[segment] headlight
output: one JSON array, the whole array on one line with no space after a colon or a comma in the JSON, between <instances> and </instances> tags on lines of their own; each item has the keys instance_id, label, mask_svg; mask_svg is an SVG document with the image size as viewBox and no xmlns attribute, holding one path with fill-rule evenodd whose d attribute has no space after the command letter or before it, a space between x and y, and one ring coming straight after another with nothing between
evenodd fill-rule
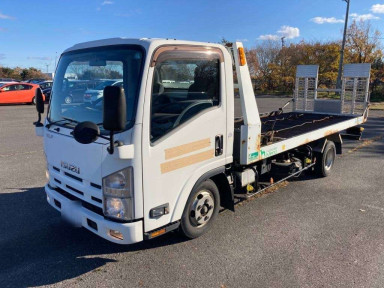
<instances>
[{"instance_id":1,"label":"headlight","mask_svg":"<svg viewBox=\"0 0 384 288\"><path fill-rule=\"evenodd\" d=\"M134 205L133 196L133 167L128 167L103 178L103 189L104 215L108 217L124 220L132 220L134 216L133 205Z\"/></svg>"}]
</instances>

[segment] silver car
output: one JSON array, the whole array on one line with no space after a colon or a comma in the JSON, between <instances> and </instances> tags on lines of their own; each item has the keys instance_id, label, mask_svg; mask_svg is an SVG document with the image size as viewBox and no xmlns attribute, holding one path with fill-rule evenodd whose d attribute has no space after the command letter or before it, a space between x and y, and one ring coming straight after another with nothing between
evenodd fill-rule
<instances>
[{"instance_id":1,"label":"silver car","mask_svg":"<svg viewBox=\"0 0 384 288\"><path fill-rule=\"evenodd\" d=\"M84 93L84 102L87 103L92 103L99 99L103 97L103 91L106 86L116 86L123 87L123 80L121 79L113 79L111 80L105 80L101 82L93 89L87 89Z\"/></svg>"}]
</instances>

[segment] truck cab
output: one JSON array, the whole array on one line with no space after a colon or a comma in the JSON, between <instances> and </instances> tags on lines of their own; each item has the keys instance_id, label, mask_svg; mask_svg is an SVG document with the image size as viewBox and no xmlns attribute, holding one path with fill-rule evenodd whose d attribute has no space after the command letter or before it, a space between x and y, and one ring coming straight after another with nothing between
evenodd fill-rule
<instances>
[{"instance_id":1,"label":"truck cab","mask_svg":"<svg viewBox=\"0 0 384 288\"><path fill-rule=\"evenodd\" d=\"M49 109L43 130L45 151L49 181L45 188L49 204L61 212L62 216L76 226L82 226L110 241L125 244L135 243L151 236L151 232L163 227L159 234L170 226L178 226L188 199L194 186L209 174L220 174L232 160L233 132L233 114L233 80L231 56L222 45L170 40L148 39L122 39L118 38L79 44L68 49L61 55L54 81ZM65 103L71 91L68 87L68 77L74 74L80 79L91 83L100 79L123 79L122 89L125 96L126 121L122 130L114 132L114 144L118 142L112 155L109 151L109 132L103 128L103 98L93 103ZM196 226L206 225L210 216L215 216L220 203L209 192L196 196L196 203L204 207L195 211L202 211L200 216L191 217ZM85 121L96 123L100 137L92 143L86 144L78 143L73 134L77 125ZM201 205L197 197L205 198ZM208 199L209 206L203 203Z\"/></svg>"}]
</instances>

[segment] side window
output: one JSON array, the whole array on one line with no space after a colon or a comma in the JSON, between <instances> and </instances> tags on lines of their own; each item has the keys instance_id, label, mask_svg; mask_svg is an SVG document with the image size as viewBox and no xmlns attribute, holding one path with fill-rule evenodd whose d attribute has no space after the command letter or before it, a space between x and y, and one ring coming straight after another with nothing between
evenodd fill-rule
<instances>
[{"instance_id":1,"label":"side window","mask_svg":"<svg viewBox=\"0 0 384 288\"><path fill-rule=\"evenodd\" d=\"M20 85L20 90L29 90L33 87L32 86L28 85Z\"/></svg>"},{"instance_id":2,"label":"side window","mask_svg":"<svg viewBox=\"0 0 384 288\"><path fill-rule=\"evenodd\" d=\"M16 85L10 85L5 87L4 86L3 91L12 91L16 90Z\"/></svg>"},{"instance_id":3,"label":"side window","mask_svg":"<svg viewBox=\"0 0 384 288\"><path fill-rule=\"evenodd\" d=\"M156 55L152 87L151 112L151 142L155 141L180 125L191 119L205 110L220 105L220 62L222 58L221 50L216 49L211 50L203 49L174 49L170 48Z\"/></svg>"}]
</instances>

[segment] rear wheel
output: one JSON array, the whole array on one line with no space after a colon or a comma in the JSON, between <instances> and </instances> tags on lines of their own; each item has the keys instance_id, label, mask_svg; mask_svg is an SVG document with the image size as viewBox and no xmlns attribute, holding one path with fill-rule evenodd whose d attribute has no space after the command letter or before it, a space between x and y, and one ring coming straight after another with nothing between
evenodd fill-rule
<instances>
[{"instance_id":1,"label":"rear wheel","mask_svg":"<svg viewBox=\"0 0 384 288\"><path fill-rule=\"evenodd\" d=\"M36 105L36 99L37 98L33 97L31 103L31 104Z\"/></svg>"},{"instance_id":2,"label":"rear wheel","mask_svg":"<svg viewBox=\"0 0 384 288\"><path fill-rule=\"evenodd\" d=\"M187 237L191 239L196 238L202 235L209 230L218 214L220 206L220 195L217 187L212 180L206 180L195 188L191 193L189 197L182 216L181 223L181 230L183 234Z\"/></svg>"},{"instance_id":3,"label":"rear wheel","mask_svg":"<svg viewBox=\"0 0 384 288\"><path fill-rule=\"evenodd\" d=\"M326 145L324 149L323 153L316 153L316 157L317 159L315 167L315 171L318 176L325 177L329 176L333 167L335 159L336 159L336 149L335 144L331 141L327 141Z\"/></svg>"}]
</instances>

